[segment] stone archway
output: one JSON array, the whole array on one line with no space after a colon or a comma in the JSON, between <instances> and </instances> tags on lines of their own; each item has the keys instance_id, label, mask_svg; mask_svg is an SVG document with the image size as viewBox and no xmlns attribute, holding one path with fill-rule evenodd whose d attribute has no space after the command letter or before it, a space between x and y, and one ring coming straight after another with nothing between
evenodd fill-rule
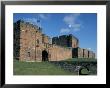
<instances>
[{"instance_id":1,"label":"stone archway","mask_svg":"<svg viewBox=\"0 0 110 88\"><path fill-rule=\"evenodd\" d=\"M48 52L45 50L43 50L42 53L42 61L48 61Z\"/></svg>"}]
</instances>

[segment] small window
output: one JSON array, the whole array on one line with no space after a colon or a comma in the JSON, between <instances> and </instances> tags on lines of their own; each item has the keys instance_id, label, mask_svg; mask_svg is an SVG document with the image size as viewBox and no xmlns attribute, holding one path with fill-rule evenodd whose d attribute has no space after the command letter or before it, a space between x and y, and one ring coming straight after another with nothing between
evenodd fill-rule
<instances>
[{"instance_id":1,"label":"small window","mask_svg":"<svg viewBox=\"0 0 110 88\"><path fill-rule=\"evenodd\" d=\"M39 40L37 38L37 44L39 44Z\"/></svg>"},{"instance_id":2,"label":"small window","mask_svg":"<svg viewBox=\"0 0 110 88\"><path fill-rule=\"evenodd\" d=\"M25 32L27 33L27 29Z\"/></svg>"},{"instance_id":3,"label":"small window","mask_svg":"<svg viewBox=\"0 0 110 88\"><path fill-rule=\"evenodd\" d=\"M30 57L30 52L28 52L28 57Z\"/></svg>"}]
</instances>

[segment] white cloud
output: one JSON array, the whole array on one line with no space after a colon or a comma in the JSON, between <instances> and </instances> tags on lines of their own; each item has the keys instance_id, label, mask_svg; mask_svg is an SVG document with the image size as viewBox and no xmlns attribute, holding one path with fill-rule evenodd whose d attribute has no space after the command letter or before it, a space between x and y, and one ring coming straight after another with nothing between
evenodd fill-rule
<instances>
[{"instance_id":1,"label":"white cloud","mask_svg":"<svg viewBox=\"0 0 110 88\"><path fill-rule=\"evenodd\" d=\"M62 28L60 31L60 33L69 33L70 31L70 29L66 28Z\"/></svg>"},{"instance_id":2,"label":"white cloud","mask_svg":"<svg viewBox=\"0 0 110 88\"><path fill-rule=\"evenodd\" d=\"M72 14L65 16L63 20L65 21L63 22L66 22L68 24L73 24L80 15L81 14L76 13L74 14Z\"/></svg>"},{"instance_id":3,"label":"white cloud","mask_svg":"<svg viewBox=\"0 0 110 88\"><path fill-rule=\"evenodd\" d=\"M72 27L76 28L80 28L81 24L76 24L72 25Z\"/></svg>"},{"instance_id":4,"label":"white cloud","mask_svg":"<svg viewBox=\"0 0 110 88\"><path fill-rule=\"evenodd\" d=\"M32 23L32 24L36 24L38 19L36 18L23 18L24 21Z\"/></svg>"},{"instance_id":5,"label":"white cloud","mask_svg":"<svg viewBox=\"0 0 110 88\"><path fill-rule=\"evenodd\" d=\"M81 23L77 21L79 20L77 18L81 15L77 13L75 14L71 14L64 17L63 21L64 21L66 25L68 25L69 28L74 31L79 31L81 26Z\"/></svg>"},{"instance_id":6,"label":"white cloud","mask_svg":"<svg viewBox=\"0 0 110 88\"><path fill-rule=\"evenodd\" d=\"M70 15L68 15L64 17L64 22L69 25L75 24L74 23L75 19L72 14Z\"/></svg>"},{"instance_id":7,"label":"white cloud","mask_svg":"<svg viewBox=\"0 0 110 88\"><path fill-rule=\"evenodd\" d=\"M88 48L88 50L91 50L91 48Z\"/></svg>"},{"instance_id":8,"label":"white cloud","mask_svg":"<svg viewBox=\"0 0 110 88\"><path fill-rule=\"evenodd\" d=\"M48 19L49 17L49 15L47 14L39 14L39 17L42 19Z\"/></svg>"},{"instance_id":9,"label":"white cloud","mask_svg":"<svg viewBox=\"0 0 110 88\"><path fill-rule=\"evenodd\" d=\"M24 21L29 22L35 25L40 25L40 22L38 21L43 21L40 19L48 19L49 17L49 15L47 14L39 14L37 15L35 16L37 17L29 18L23 18Z\"/></svg>"},{"instance_id":10,"label":"white cloud","mask_svg":"<svg viewBox=\"0 0 110 88\"><path fill-rule=\"evenodd\" d=\"M28 22L35 25L40 26L41 26L41 24L38 18L36 17L32 18L23 18L22 20L26 22Z\"/></svg>"},{"instance_id":11,"label":"white cloud","mask_svg":"<svg viewBox=\"0 0 110 88\"><path fill-rule=\"evenodd\" d=\"M76 31L80 31L80 28L75 28L72 30Z\"/></svg>"}]
</instances>

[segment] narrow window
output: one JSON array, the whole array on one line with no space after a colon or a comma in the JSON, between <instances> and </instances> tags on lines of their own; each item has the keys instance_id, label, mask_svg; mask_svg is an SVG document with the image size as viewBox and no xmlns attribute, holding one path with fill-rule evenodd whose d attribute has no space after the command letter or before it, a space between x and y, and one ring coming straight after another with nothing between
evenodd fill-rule
<instances>
[{"instance_id":1,"label":"narrow window","mask_svg":"<svg viewBox=\"0 0 110 88\"><path fill-rule=\"evenodd\" d=\"M39 40L37 38L37 44L39 44Z\"/></svg>"},{"instance_id":2,"label":"narrow window","mask_svg":"<svg viewBox=\"0 0 110 88\"><path fill-rule=\"evenodd\" d=\"M28 57L30 57L30 52L28 52Z\"/></svg>"}]
</instances>

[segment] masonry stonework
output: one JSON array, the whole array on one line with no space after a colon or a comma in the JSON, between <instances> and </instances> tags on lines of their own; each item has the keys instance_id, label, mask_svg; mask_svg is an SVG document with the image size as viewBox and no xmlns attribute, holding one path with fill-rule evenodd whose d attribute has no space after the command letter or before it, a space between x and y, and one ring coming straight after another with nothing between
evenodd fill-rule
<instances>
[{"instance_id":1,"label":"masonry stonework","mask_svg":"<svg viewBox=\"0 0 110 88\"><path fill-rule=\"evenodd\" d=\"M21 20L20 20L15 23L14 24L14 58L15 58L21 61L39 61L37 62L42 61L58 61L65 60L65 59L77 57L78 58L95 58L95 53L91 52L85 49L84 51L82 48L79 48L79 40L74 36L72 34L68 35L63 35L58 37L54 37L52 38L52 42L50 42L51 38L48 36L42 33L42 29L41 28L37 26Z\"/></svg>"},{"instance_id":2,"label":"masonry stonework","mask_svg":"<svg viewBox=\"0 0 110 88\"><path fill-rule=\"evenodd\" d=\"M83 55L83 49L78 47L77 48L73 48L72 53L73 51L73 58L84 58Z\"/></svg>"},{"instance_id":3,"label":"masonry stonework","mask_svg":"<svg viewBox=\"0 0 110 88\"><path fill-rule=\"evenodd\" d=\"M60 46L68 47L77 48L79 45L79 41L76 37L71 34L67 35L63 35L58 37L53 37L52 39L52 43Z\"/></svg>"}]
</instances>

